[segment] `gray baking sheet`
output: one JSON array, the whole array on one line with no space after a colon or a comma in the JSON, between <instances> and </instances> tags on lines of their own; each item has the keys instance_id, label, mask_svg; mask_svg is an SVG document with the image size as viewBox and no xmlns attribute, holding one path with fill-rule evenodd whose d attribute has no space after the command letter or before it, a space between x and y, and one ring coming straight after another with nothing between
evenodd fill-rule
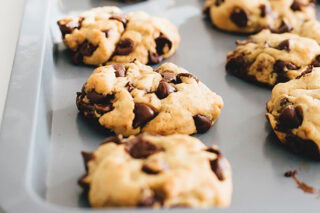
<instances>
[{"instance_id":1,"label":"gray baking sheet","mask_svg":"<svg viewBox=\"0 0 320 213\"><path fill-rule=\"evenodd\" d=\"M143 10L153 15L169 18L179 29L183 41L175 55L163 62L172 62L186 69L194 74L211 89L222 96L225 104L217 123L204 135L194 135L208 145L217 144L232 165L234 190L231 207L226 209L207 209L211 211L260 213L271 212L286 212L319 211L320 201L316 195L306 194L298 189L293 180L283 176L285 171L295 169L299 171L298 178L315 187L320 186L320 167L319 163L294 155L279 145L265 118L265 105L271 94L270 89L248 83L226 73L224 69L226 54L235 48L235 41L246 37L223 32L215 29L203 17L201 12L204 0L151 0L130 5L106 0L66 0L50 1L31 0L26 2L26 17L24 21L9 93L11 98L7 102L3 126L0 135L1 142L0 147L0 167L4 173L3 179L7 184L0 185L7 193L0 192L0 206L13 212L23 212L23 209L35 209L31 212L91 212L89 206L76 180L85 172L80 154L81 150L94 151L106 136L88 124L77 112L75 101L76 94L95 68L87 66L76 66L71 63L69 54L62 43L59 30L56 24L57 19L66 16L75 15L93 7L112 5L121 7L125 12ZM16 135L8 134L15 128L29 129ZM30 39L40 39L39 44L33 40L35 46L31 46ZM36 91L36 97L31 96L26 90ZM15 126L15 120L24 119L19 126ZM27 101L20 102L23 94L28 97ZM34 26L34 22L41 22L44 26ZM22 169L21 173L14 174L15 169ZM195 209L183 209L183 211L200 211ZM110 209L104 211L121 211L118 209ZM132 208L125 211L140 211ZM6 185L11 184L17 186L11 188ZM25 68L32 68L40 71L29 70ZM43 36L37 38L36 32ZM31 54L35 50L40 54ZM24 188L18 191L18 186ZM147 209L144 211L159 211ZM13 162L6 162L9 158ZM5 194L11 198L7 200ZM31 117L27 112L32 112ZM18 144L14 147L9 145ZM20 191L24 192L19 196Z\"/></svg>"}]
</instances>

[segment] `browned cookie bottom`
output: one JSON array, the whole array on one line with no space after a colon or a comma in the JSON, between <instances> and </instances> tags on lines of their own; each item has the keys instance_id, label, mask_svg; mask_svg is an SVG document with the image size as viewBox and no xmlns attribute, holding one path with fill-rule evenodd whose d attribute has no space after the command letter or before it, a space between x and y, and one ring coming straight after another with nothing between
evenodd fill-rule
<instances>
[{"instance_id":1,"label":"browned cookie bottom","mask_svg":"<svg viewBox=\"0 0 320 213\"><path fill-rule=\"evenodd\" d=\"M320 151L318 147L314 141L310 140L306 140L294 135L290 134L291 135L286 136L285 140L283 143L288 149L295 153L314 160L320 160Z\"/></svg>"}]
</instances>

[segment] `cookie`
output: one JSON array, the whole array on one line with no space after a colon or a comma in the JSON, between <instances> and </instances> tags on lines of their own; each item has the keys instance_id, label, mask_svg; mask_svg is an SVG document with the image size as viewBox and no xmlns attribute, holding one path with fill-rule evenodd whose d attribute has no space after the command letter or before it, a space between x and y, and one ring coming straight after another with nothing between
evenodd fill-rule
<instances>
[{"instance_id":1,"label":"cookie","mask_svg":"<svg viewBox=\"0 0 320 213\"><path fill-rule=\"evenodd\" d=\"M306 21L313 19L315 19L315 5L313 1L307 0L240 0L206 0L204 8L205 13L209 16L214 26L218 28L226 31L244 33L253 33L258 32L264 28L268 28L275 32L280 33L288 32L299 26Z\"/></svg>"},{"instance_id":2,"label":"cookie","mask_svg":"<svg viewBox=\"0 0 320 213\"><path fill-rule=\"evenodd\" d=\"M137 61L133 63L123 64L115 64L97 68L89 78L85 84L81 92L77 93L77 98L76 102L79 110L85 117L97 120L101 126L114 132L114 133L126 136L139 134L141 132L150 132L165 135L176 133L186 134L201 133L206 132L214 123L218 117L223 106L222 98L209 89L192 74L185 70L171 63L167 63L162 65L156 70L149 66L144 65Z\"/></svg>"},{"instance_id":3,"label":"cookie","mask_svg":"<svg viewBox=\"0 0 320 213\"><path fill-rule=\"evenodd\" d=\"M307 37L316 40L319 45L320 43L320 22L319 22L316 20L310 20L303 23L303 24L298 27L295 28L292 32L304 37Z\"/></svg>"},{"instance_id":4,"label":"cookie","mask_svg":"<svg viewBox=\"0 0 320 213\"><path fill-rule=\"evenodd\" d=\"M152 17L147 14L143 12L128 13L128 22L124 33L122 34L121 39L117 46L115 53L115 56L111 59L112 63L127 63L131 62L135 59L139 60L142 64L156 64L160 62L165 58L167 58L174 54L177 49L180 42L180 37L178 32L175 26L165 19L156 17Z\"/></svg>"},{"instance_id":5,"label":"cookie","mask_svg":"<svg viewBox=\"0 0 320 213\"><path fill-rule=\"evenodd\" d=\"M276 85L272 91L272 95L270 100L267 104L267 111L266 116L270 123L273 130L281 142L295 152L320 161L320 128L319 130L320 122L320 104L319 100L320 96L320 68L314 68L311 66L295 79L291 80L288 82Z\"/></svg>"},{"instance_id":6,"label":"cookie","mask_svg":"<svg viewBox=\"0 0 320 213\"><path fill-rule=\"evenodd\" d=\"M264 30L257 34L249 37L249 39L244 41L238 41L237 46L235 50L227 54L226 70L236 76L249 81L258 83L269 86L273 86L280 82L285 82L291 79L294 79L302 73L308 65L320 66L320 47L315 40L303 37L290 33L278 34L272 33L268 30Z\"/></svg>"},{"instance_id":7,"label":"cookie","mask_svg":"<svg viewBox=\"0 0 320 213\"><path fill-rule=\"evenodd\" d=\"M168 136L159 136L147 134L136 136L132 136L127 139L116 137L108 138L94 153L82 152L85 164L86 173L78 182L88 194L89 201L92 207L98 208L109 207L162 207L166 208L175 207L226 207L231 203L232 185L231 168L227 160L223 156L216 146L208 148L196 138L185 135L181 135L177 134Z\"/></svg>"},{"instance_id":8,"label":"cookie","mask_svg":"<svg viewBox=\"0 0 320 213\"><path fill-rule=\"evenodd\" d=\"M60 19L58 23L63 39L65 46L73 51L72 57L72 61L76 64L84 63L90 65L99 65L104 63L110 59L114 52L123 32L124 32L127 20L118 7L102 7L98 8L92 9L82 14L78 17L72 18L72 17Z\"/></svg>"},{"instance_id":9,"label":"cookie","mask_svg":"<svg viewBox=\"0 0 320 213\"><path fill-rule=\"evenodd\" d=\"M115 7L101 7L92 9L75 18L64 18L58 21L58 23L63 39L65 45L73 52L72 59L75 64L81 63L98 66L105 64L109 61L127 63L131 62L136 59L145 64L153 64L161 62L165 58L170 57L176 50L180 42L180 37L178 31L174 25L165 19L151 16L143 12L135 12L127 15L123 14L119 8Z\"/></svg>"}]
</instances>

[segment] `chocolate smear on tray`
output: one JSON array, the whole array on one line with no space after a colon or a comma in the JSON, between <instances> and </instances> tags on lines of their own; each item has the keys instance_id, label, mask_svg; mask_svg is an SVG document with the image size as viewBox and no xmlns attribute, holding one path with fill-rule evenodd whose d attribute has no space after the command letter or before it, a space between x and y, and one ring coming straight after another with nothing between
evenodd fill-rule
<instances>
[{"instance_id":1,"label":"chocolate smear on tray","mask_svg":"<svg viewBox=\"0 0 320 213\"><path fill-rule=\"evenodd\" d=\"M298 173L298 171L296 170L291 170L284 173L284 176L290 178L290 177L294 180L297 185L297 187L303 191L305 193L312 194L316 194L319 199L320 197L320 189L315 188L299 180L296 176Z\"/></svg>"}]
</instances>

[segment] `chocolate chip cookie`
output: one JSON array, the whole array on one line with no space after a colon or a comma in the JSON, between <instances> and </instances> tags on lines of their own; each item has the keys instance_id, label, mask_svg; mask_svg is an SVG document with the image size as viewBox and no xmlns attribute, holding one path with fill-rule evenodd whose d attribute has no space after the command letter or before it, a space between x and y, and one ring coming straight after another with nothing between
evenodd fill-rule
<instances>
[{"instance_id":1,"label":"chocolate chip cookie","mask_svg":"<svg viewBox=\"0 0 320 213\"><path fill-rule=\"evenodd\" d=\"M320 160L320 138L319 134L320 120L318 117L320 116L320 68L314 68L310 66L299 76L295 79L291 80L288 82L279 84L274 87L270 101L267 104L267 111L266 116L279 140L293 151L304 155L314 159Z\"/></svg>"},{"instance_id":2,"label":"chocolate chip cookie","mask_svg":"<svg viewBox=\"0 0 320 213\"><path fill-rule=\"evenodd\" d=\"M268 28L277 33L282 33L291 31L296 27L298 27L306 21L315 19L315 5L313 0L237 0L207 0L205 3L204 11L211 19L214 26L225 31L245 33L253 33L258 32L264 28Z\"/></svg>"},{"instance_id":3,"label":"chocolate chip cookie","mask_svg":"<svg viewBox=\"0 0 320 213\"><path fill-rule=\"evenodd\" d=\"M285 82L298 76L303 72L308 65L320 66L320 47L315 40L299 36L295 34L289 33L280 34L272 33L268 30L264 30L257 34L249 37L249 39L244 41L237 41L237 45L236 49L228 54L227 57L226 70L231 73L243 79L269 86L273 86L280 82Z\"/></svg>"},{"instance_id":4,"label":"chocolate chip cookie","mask_svg":"<svg viewBox=\"0 0 320 213\"><path fill-rule=\"evenodd\" d=\"M162 65L156 70L149 66L144 65L137 60L133 63L123 64L115 64L97 68L89 78L85 84L81 92L77 93L77 105L79 110L85 117L97 120L101 126L111 130L117 134L121 134L125 136L135 135L141 132L149 132L167 135L175 133L187 134L200 133L206 132L214 123L218 117L223 106L223 102L221 97L217 95L200 82L197 77L185 70L171 63L167 63Z\"/></svg>"},{"instance_id":5,"label":"chocolate chip cookie","mask_svg":"<svg viewBox=\"0 0 320 213\"><path fill-rule=\"evenodd\" d=\"M81 152L85 163L86 173L78 182L88 194L89 201L92 207L98 208L109 207L170 207L199 207L203 208L216 206L219 207L226 207L231 203L232 187L231 168L227 160L223 156L216 146L208 148L196 138L185 135L181 135L177 134L168 136L159 136L147 134L136 136L132 136L127 139L116 137L109 138L93 153L85 152Z\"/></svg>"},{"instance_id":6,"label":"chocolate chip cookie","mask_svg":"<svg viewBox=\"0 0 320 213\"><path fill-rule=\"evenodd\" d=\"M165 19L151 16L143 12L135 12L127 15L123 14L119 8L115 7L101 7L92 9L75 18L64 18L58 21L63 40L67 48L71 49L73 53L72 59L75 64L81 63L98 66L109 62L107 61L128 63L136 59L145 64L152 64L159 63L163 59L171 56L176 50L180 42L180 36L175 26Z\"/></svg>"},{"instance_id":7,"label":"chocolate chip cookie","mask_svg":"<svg viewBox=\"0 0 320 213\"><path fill-rule=\"evenodd\" d=\"M116 50L112 59L111 58L112 63L126 63L131 62L135 59L139 60L142 64L156 64L160 62L165 58L167 58L174 54L177 49L180 42L180 37L178 32L175 26L165 19L156 17L152 17L147 14L143 12L128 13L128 22L125 31L122 35L120 41L117 46Z\"/></svg>"},{"instance_id":8,"label":"chocolate chip cookie","mask_svg":"<svg viewBox=\"0 0 320 213\"><path fill-rule=\"evenodd\" d=\"M110 59L114 52L117 44L120 40L121 36L124 31L127 20L118 7L102 7L100 8L95 8L83 13L78 17L74 17L64 18L58 21L59 28L62 34L63 40L67 48L71 49L73 53L72 60L75 64L82 63L92 65L99 65L104 63Z\"/></svg>"}]
</instances>

